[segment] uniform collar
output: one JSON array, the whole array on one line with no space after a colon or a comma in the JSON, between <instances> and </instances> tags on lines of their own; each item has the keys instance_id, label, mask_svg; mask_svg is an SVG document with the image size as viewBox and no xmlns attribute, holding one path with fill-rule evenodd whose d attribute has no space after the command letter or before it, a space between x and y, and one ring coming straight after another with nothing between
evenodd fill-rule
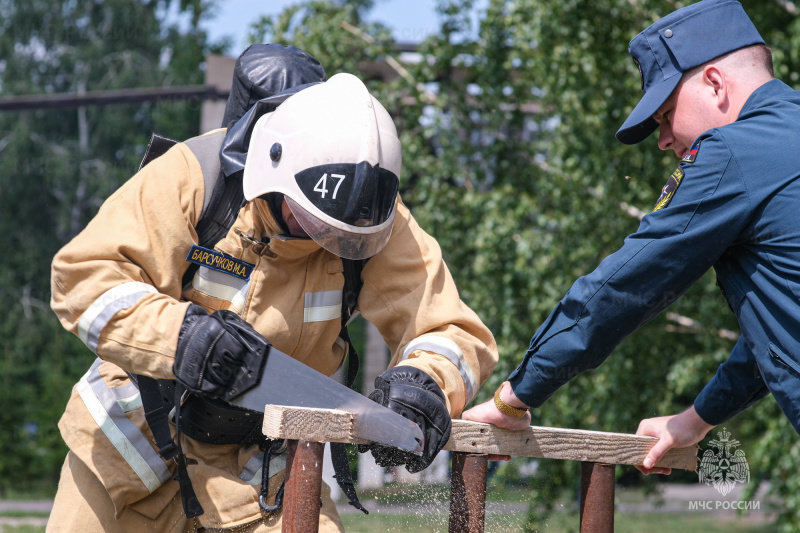
<instances>
[{"instance_id":1,"label":"uniform collar","mask_svg":"<svg viewBox=\"0 0 800 533\"><path fill-rule=\"evenodd\" d=\"M738 116L737 120L743 119L745 115L762 106L765 101L779 94L795 92L794 90L779 79L772 79L759 87L751 94L743 106Z\"/></svg>"}]
</instances>

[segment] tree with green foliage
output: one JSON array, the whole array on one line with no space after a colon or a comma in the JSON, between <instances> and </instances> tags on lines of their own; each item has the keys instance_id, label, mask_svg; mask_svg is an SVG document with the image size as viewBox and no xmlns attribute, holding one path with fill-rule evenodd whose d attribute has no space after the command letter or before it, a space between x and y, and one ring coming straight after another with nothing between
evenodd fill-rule
<instances>
[{"instance_id":1,"label":"tree with green foliage","mask_svg":"<svg viewBox=\"0 0 800 533\"><path fill-rule=\"evenodd\" d=\"M576 278L590 271L638 227L640 217L652 208L677 161L657 148L654 136L634 148L617 143L613 135L641 95L639 75L627 52L628 41L655 20L685 4L672 1L576 0L555 3L538 0L491 1L475 26L471 2L439 1L440 31L417 46L418 62L406 63L392 82L370 81L372 89L395 118L403 144L404 166L400 192L422 226L438 239L465 301L483 318L497 338L502 360L477 400L485 400L521 359L532 335ZM733 348L739 328L715 286L714 272L709 272L663 314L627 339L599 369L576 377L533 414L533 424L634 433L641 419L675 412L688 406ZM253 38L298 46L316 55L330 75L343 70L369 77L369 66L378 60L391 64L398 52L386 26L364 23L364 11L341 3L313 1L293 6L274 19L264 19L254 26ZM791 462L800 452L800 439L770 397L726 424L746 448L753 476L770 482L771 491L781 497L780 524L785 532L800 528L800 493ZM791 85L798 83L798 14L786 2L742 2L774 53L777 75ZM560 493L577 489L577 463L543 460L531 488L531 531ZM620 477L642 481L636 470L619 468Z\"/></svg>"},{"instance_id":2,"label":"tree with green foliage","mask_svg":"<svg viewBox=\"0 0 800 533\"><path fill-rule=\"evenodd\" d=\"M0 157L3 163L0 186L3 208L0 212L0 243L5 258L0 267L0 307L4 314L0 326L0 375L2 379L0 423L0 494L11 495L42 489L53 491L66 450L56 426L75 382L88 369L94 357L78 339L63 329L50 309L50 262L56 251L81 230L106 198L136 171L152 131L179 139L198 134L200 102L191 101L168 102L0 113ZM0 97L84 92L104 90L203 84L202 63L211 49L199 23L209 12L203 0L159 1L123 0L89 1L2 0L0 10ZM186 30L163 22L169 9L187 21Z\"/></svg>"}]
</instances>

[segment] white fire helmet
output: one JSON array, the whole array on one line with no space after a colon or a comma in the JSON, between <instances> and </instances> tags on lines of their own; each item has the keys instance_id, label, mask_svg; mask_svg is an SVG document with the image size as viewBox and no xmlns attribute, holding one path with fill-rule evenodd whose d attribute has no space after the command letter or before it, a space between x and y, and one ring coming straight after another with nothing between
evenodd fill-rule
<instances>
[{"instance_id":1,"label":"white fire helmet","mask_svg":"<svg viewBox=\"0 0 800 533\"><path fill-rule=\"evenodd\" d=\"M335 75L325 82L305 89L290 97L272 113L259 119L252 132L243 178L244 194L248 201L268 193L282 193L295 218L306 233L322 247L341 257L349 259L365 259L378 253L385 245L391 233L401 169L401 147L393 121L383 106L371 96L363 83L355 76L343 73Z\"/></svg>"}]
</instances>

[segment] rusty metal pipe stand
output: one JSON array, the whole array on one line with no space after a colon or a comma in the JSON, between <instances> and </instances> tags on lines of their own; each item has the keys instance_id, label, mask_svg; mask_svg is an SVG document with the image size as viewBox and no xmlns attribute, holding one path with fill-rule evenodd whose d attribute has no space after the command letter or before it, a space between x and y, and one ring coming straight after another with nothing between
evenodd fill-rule
<instances>
[{"instance_id":1,"label":"rusty metal pipe stand","mask_svg":"<svg viewBox=\"0 0 800 533\"><path fill-rule=\"evenodd\" d=\"M580 533L613 533L614 525L615 479L615 465L611 465L586 462L581 462Z\"/></svg>"},{"instance_id":2,"label":"rusty metal pipe stand","mask_svg":"<svg viewBox=\"0 0 800 533\"><path fill-rule=\"evenodd\" d=\"M320 498L322 479L323 458L325 443L289 440L287 450L287 461L282 514L282 533L317 533L319 528Z\"/></svg>"},{"instance_id":3,"label":"rusty metal pipe stand","mask_svg":"<svg viewBox=\"0 0 800 533\"><path fill-rule=\"evenodd\" d=\"M452 457L451 490L449 533L484 533L488 455L471 454L459 452L453 452Z\"/></svg>"}]
</instances>

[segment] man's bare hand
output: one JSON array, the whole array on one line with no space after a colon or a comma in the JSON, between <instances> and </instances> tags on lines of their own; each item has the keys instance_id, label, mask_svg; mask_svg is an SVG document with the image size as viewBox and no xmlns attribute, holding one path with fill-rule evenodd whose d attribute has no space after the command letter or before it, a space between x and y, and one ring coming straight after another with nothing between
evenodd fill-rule
<instances>
[{"instance_id":1,"label":"man's bare hand","mask_svg":"<svg viewBox=\"0 0 800 533\"><path fill-rule=\"evenodd\" d=\"M498 427L511 430L523 430L528 428L531 423L531 416L530 412L526 412L523 417L518 418L502 413L495 405L493 400L490 400L473 407L462 414L462 419L467 420L492 424ZM508 384L504 384L504 388L502 391L501 398L512 406L522 408L522 402L518 400ZM505 455L490 455L488 460L510 460L512 457Z\"/></svg>"},{"instance_id":2,"label":"man's bare hand","mask_svg":"<svg viewBox=\"0 0 800 533\"><path fill-rule=\"evenodd\" d=\"M635 467L646 475L655 474L671 474L671 468L654 467L669 449L687 447L699 443L714 426L706 423L697 413L693 406L679 414L642 420L635 434L658 437L658 441L645 458L642 465Z\"/></svg>"},{"instance_id":3,"label":"man's bare hand","mask_svg":"<svg viewBox=\"0 0 800 533\"><path fill-rule=\"evenodd\" d=\"M499 410L492 399L476 406L470 409L462 414L462 419L488 423L505 429L516 430L526 429L530 426L531 418L530 412L526 412L522 417L518 418L504 413ZM527 411L528 407L515 395L511 386L508 382L504 382L499 390L499 394L501 402L518 409L524 409Z\"/></svg>"},{"instance_id":4,"label":"man's bare hand","mask_svg":"<svg viewBox=\"0 0 800 533\"><path fill-rule=\"evenodd\" d=\"M479 404L466 411L462 415L461 419L487 423L506 429L515 430L521 430L526 429L530 426L531 420L531 416L530 412L526 412L524 416L520 418L513 417L500 412L494 404L493 399L489 401Z\"/></svg>"}]
</instances>

